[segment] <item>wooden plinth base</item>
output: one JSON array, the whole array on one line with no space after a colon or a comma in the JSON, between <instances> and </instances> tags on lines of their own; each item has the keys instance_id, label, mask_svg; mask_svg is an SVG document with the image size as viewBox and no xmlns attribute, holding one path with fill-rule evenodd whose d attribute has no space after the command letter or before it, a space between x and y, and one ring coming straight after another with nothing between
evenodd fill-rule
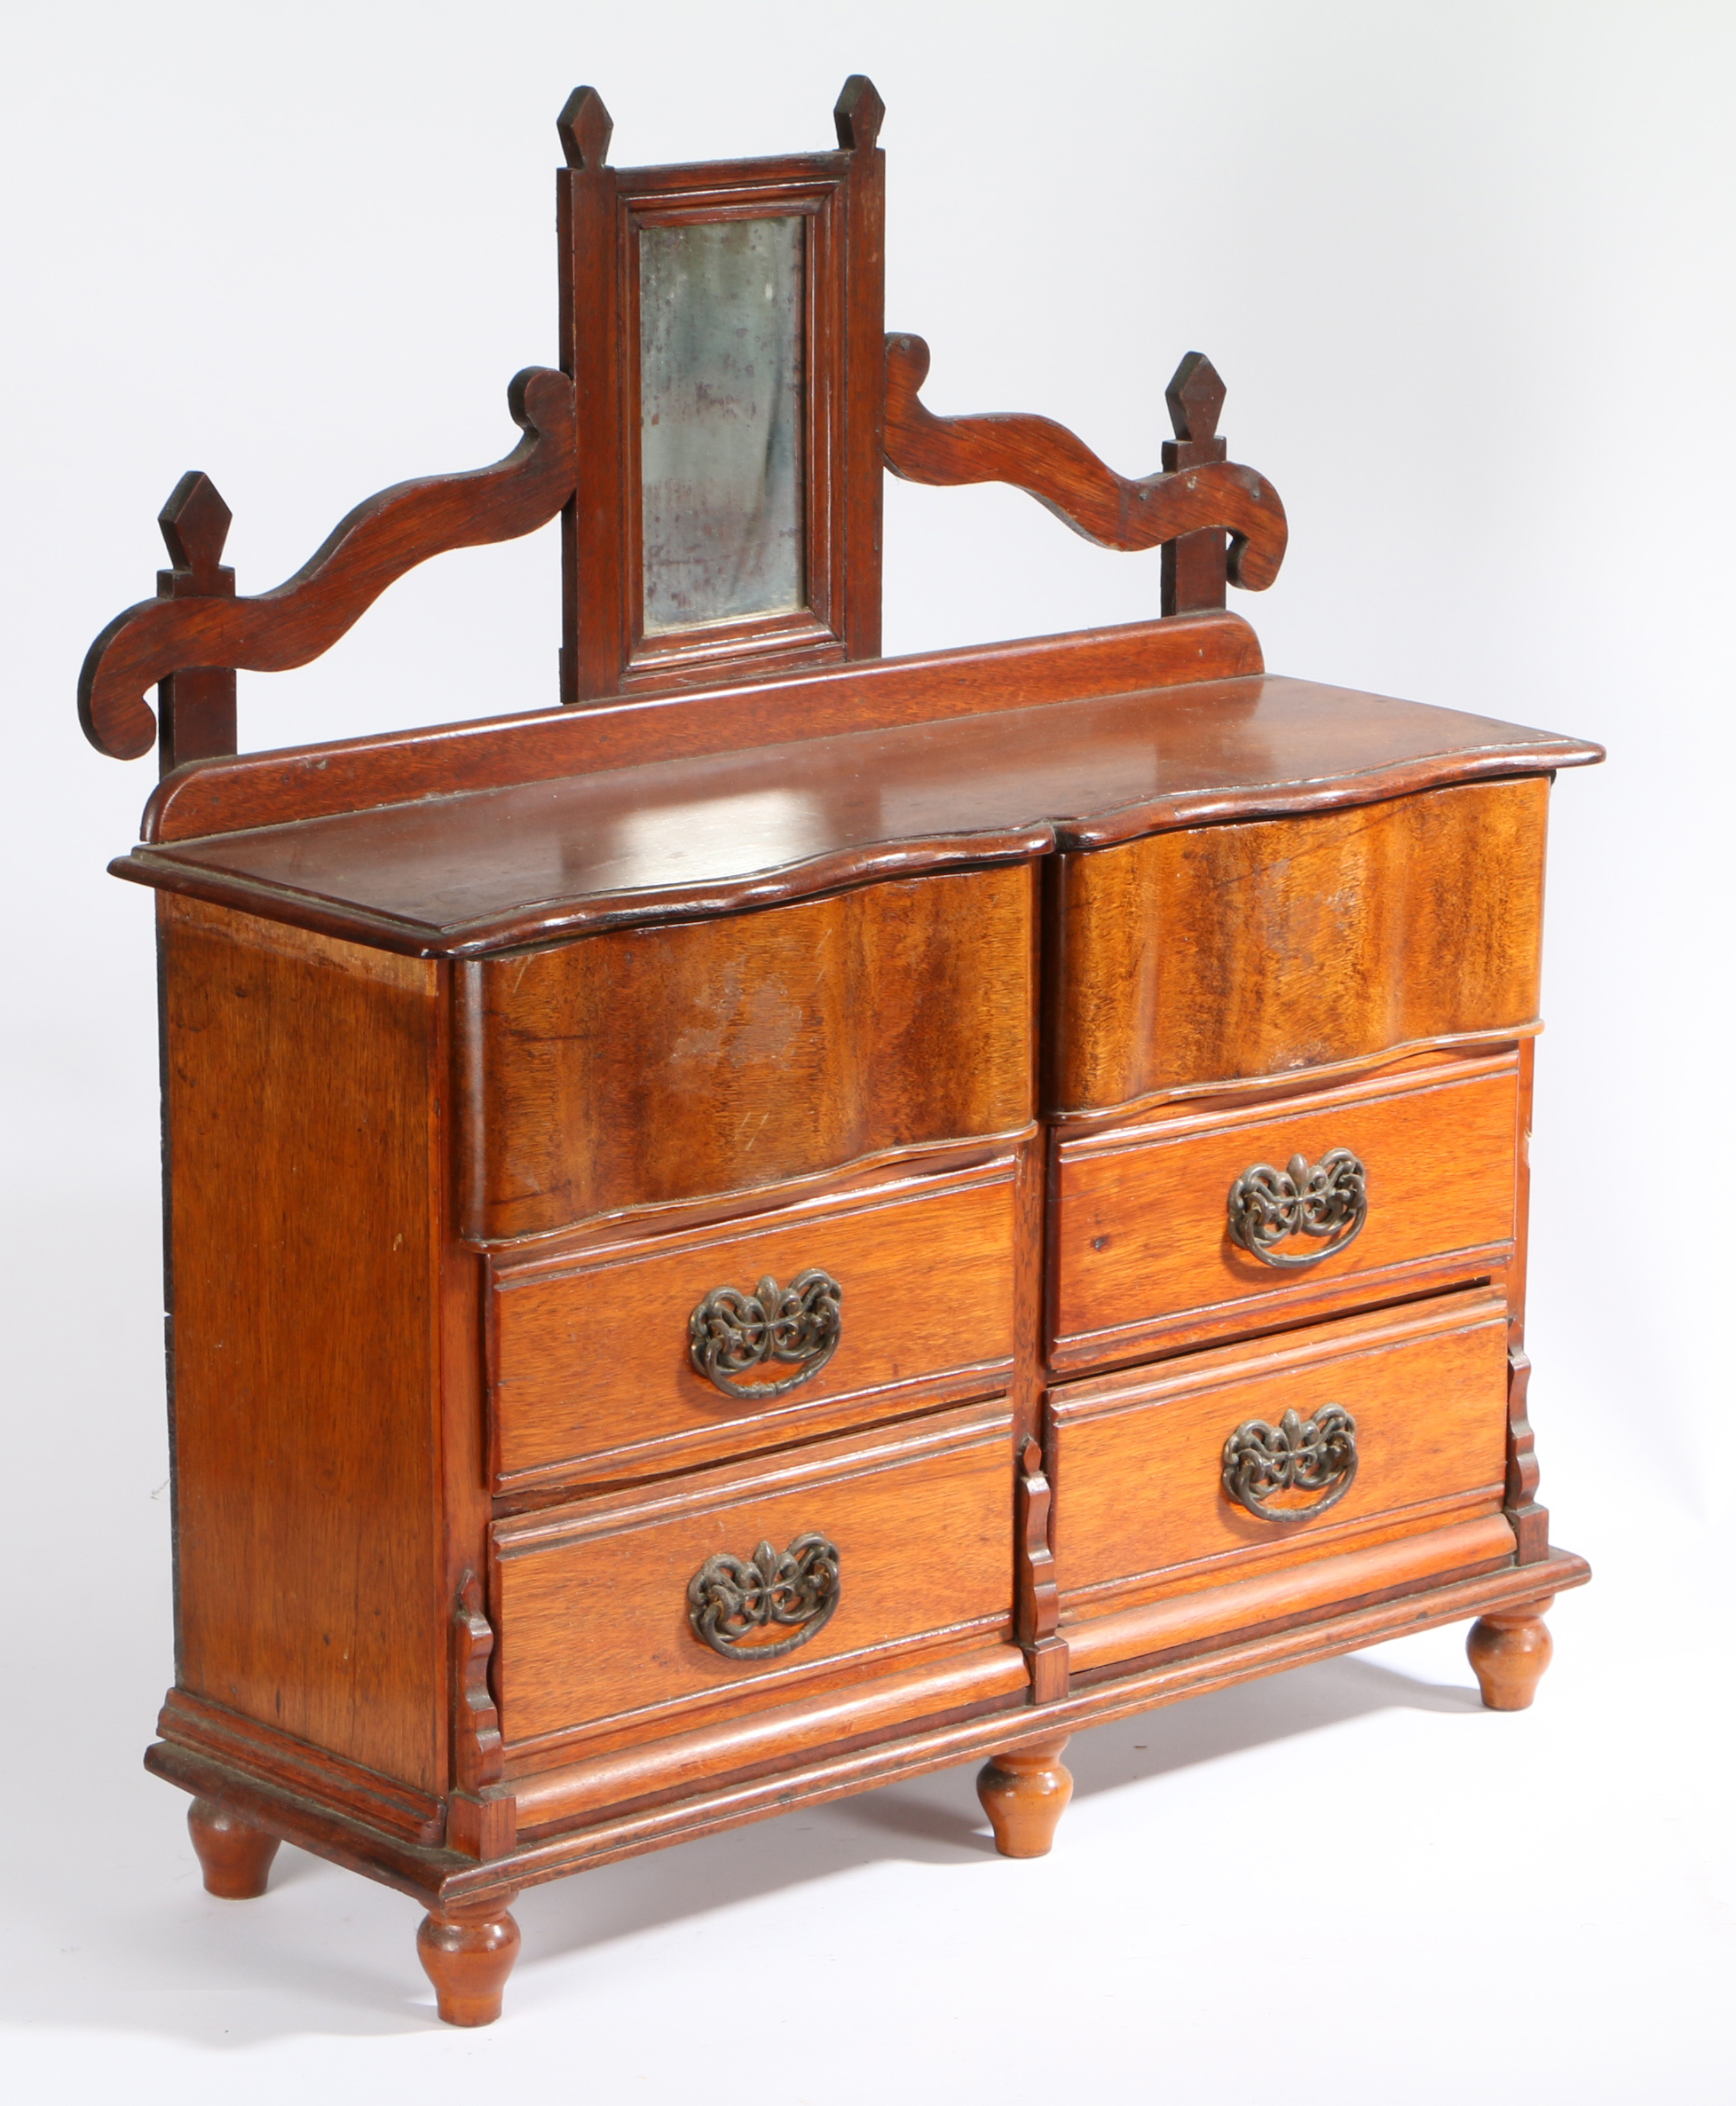
<instances>
[{"instance_id":1,"label":"wooden plinth base","mask_svg":"<svg viewBox=\"0 0 1736 2106\"><path fill-rule=\"evenodd\" d=\"M520 1932L513 1917L498 1903L471 1910L446 1907L425 1917L416 1936L419 1958L436 1991L438 2013L443 2021L457 2027L477 2027L493 2023L501 2015L504 1986L520 1951Z\"/></svg>"},{"instance_id":2,"label":"wooden plinth base","mask_svg":"<svg viewBox=\"0 0 1736 2106\"><path fill-rule=\"evenodd\" d=\"M1487 1612L1473 1624L1467 1639L1467 1655L1478 1679L1485 1707L1500 1711L1519 1711L1532 1705L1539 1681L1552 1659L1553 1645L1543 1614L1551 1605L1552 1597L1545 1597L1520 1610Z\"/></svg>"},{"instance_id":3,"label":"wooden plinth base","mask_svg":"<svg viewBox=\"0 0 1736 2106\"><path fill-rule=\"evenodd\" d=\"M1496 1707L1522 1684L1533 1688L1547 1654L1528 1634L1550 1597L1590 1580L1590 1566L1566 1550L1551 1550L1546 1558L1320 1615L1293 1628L1242 1637L1182 1660L1141 1660L1052 1702L922 1728L859 1748L828 1749L761 1778L715 1778L679 1801L605 1812L580 1826L522 1841L504 1858L483 1861L364 1824L333 1807L315 1807L304 1777L277 1787L180 1738L158 1740L146 1754L146 1768L222 1807L225 1818L285 1840L412 1896L438 1921L462 1928L501 1920L519 1889L645 1851L969 1761L992 1756L990 1768L1019 1779L1008 1756L1059 1749L1064 1735L1313 1660L1326 1660L1393 1637L1481 1616L1472 1654Z\"/></svg>"},{"instance_id":4,"label":"wooden plinth base","mask_svg":"<svg viewBox=\"0 0 1736 2106\"><path fill-rule=\"evenodd\" d=\"M998 1852L1010 1858L1030 1858L1048 1854L1056 1829L1072 1794L1073 1779L1059 1758L1068 1743L1065 1736L1048 1741L1025 1745L996 1755L979 1772L976 1782L977 1795L990 1822Z\"/></svg>"},{"instance_id":5,"label":"wooden plinth base","mask_svg":"<svg viewBox=\"0 0 1736 2106\"><path fill-rule=\"evenodd\" d=\"M216 1801L196 1796L188 1809L187 1820L193 1848L201 1864L206 1890L217 1897L233 1899L256 1898L265 1893L270 1868L280 1847L280 1838L244 1823Z\"/></svg>"}]
</instances>

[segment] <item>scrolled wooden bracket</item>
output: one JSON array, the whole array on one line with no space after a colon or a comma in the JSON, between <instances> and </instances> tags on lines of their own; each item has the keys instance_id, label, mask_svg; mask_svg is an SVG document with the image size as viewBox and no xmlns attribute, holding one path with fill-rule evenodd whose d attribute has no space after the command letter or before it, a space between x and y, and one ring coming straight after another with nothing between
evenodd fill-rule
<instances>
[{"instance_id":1,"label":"scrolled wooden bracket","mask_svg":"<svg viewBox=\"0 0 1736 2106\"><path fill-rule=\"evenodd\" d=\"M495 1642L493 1629L485 1613L483 1585L474 1572L465 1572L460 1585L453 1614L453 1766L454 1787L447 1804L446 1840L449 1849L485 1862L509 1853L517 1840L516 1795L502 1783L504 1759L498 1709L489 1684L488 1671Z\"/></svg>"},{"instance_id":2,"label":"scrolled wooden bracket","mask_svg":"<svg viewBox=\"0 0 1736 2106\"><path fill-rule=\"evenodd\" d=\"M1541 1472L1535 1454L1535 1435L1528 1418L1527 1393L1532 1364L1523 1349L1515 1345L1509 1352L1508 1425L1504 1511L1516 1537L1516 1562L1521 1566L1540 1562L1549 1556L1549 1510L1536 1501Z\"/></svg>"},{"instance_id":3,"label":"scrolled wooden bracket","mask_svg":"<svg viewBox=\"0 0 1736 2106\"><path fill-rule=\"evenodd\" d=\"M110 756L131 760L149 751L156 734L156 717L144 697L153 684L194 668L276 672L304 666L330 648L395 579L432 556L453 549L507 540L532 532L560 511L576 484L574 398L572 380L559 372L533 367L517 375L509 390L509 407L525 435L510 454L487 469L401 483L372 496L348 514L300 571L273 590L253 597L225 596L216 581L201 591L138 603L115 618L91 646L79 681L79 717L91 743Z\"/></svg>"},{"instance_id":4,"label":"scrolled wooden bracket","mask_svg":"<svg viewBox=\"0 0 1736 2106\"><path fill-rule=\"evenodd\" d=\"M1069 1694L1069 1659L1068 1644L1059 1632L1060 1596L1055 1565L1049 1540L1052 1492L1043 1470L1041 1445L1034 1439L1027 1440L1022 1452L1015 1493L1017 1558L1015 1568L1015 1634L1031 1668L1030 1702L1037 1705L1060 1700Z\"/></svg>"},{"instance_id":5,"label":"scrolled wooden bracket","mask_svg":"<svg viewBox=\"0 0 1736 2106\"><path fill-rule=\"evenodd\" d=\"M1018 413L937 418L918 398L931 361L927 344L917 336L893 334L887 338L886 464L903 479L937 486L1000 481L1025 490L1089 541L1122 551L1143 550L1212 529L1229 534L1228 580L1248 589L1265 589L1278 574L1287 543L1287 524L1282 501L1267 480L1251 469L1219 459L1137 481L1120 477L1071 432L1046 418Z\"/></svg>"}]
</instances>

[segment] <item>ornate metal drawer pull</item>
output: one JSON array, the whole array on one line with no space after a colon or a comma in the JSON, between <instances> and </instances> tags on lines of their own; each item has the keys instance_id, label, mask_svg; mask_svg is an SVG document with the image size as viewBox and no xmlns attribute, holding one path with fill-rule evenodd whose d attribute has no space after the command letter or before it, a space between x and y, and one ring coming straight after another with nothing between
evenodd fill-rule
<instances>
[{"instance_id":1,"label":"ornate metal drawer pull","mask_svg":"<svg viewBox=\"0 0 1736 2106\"><path fill-rule=\"evenodd\" d=\"M1283 1172L1264 1163L1250 1167L1234 1181L1227 1201L1231 1239L1260 1262L1277 1268L1295 1269L1314 1264L1348 1246L1364 1227L1368 1210L1366 1170L1361 1161L1348 1149L1334 1148L1312 1167L1301 1155L1292 1156ZM1285 1255L1274 1248L1287 1236L1299 1234L1314 1239L1331 1239L1316 1250Z\"/></svg>"},{"instance_id":2,"label":"ornate metal drawer pull","mask_svg":"<svg viewBox=\"0 0 1736 2106\"><path fill-rule=\"evenodd\" d=\"M841 1286L821 1269L803 1270L785 1290L770 1277L762 1278L753 1294L728 1287L716 1288L701 1301L690 1318L690 1355L694 1369L727 1394L756 1402L785 1394L818 1373L836 1350L841 1339ZM736 1378L765 1361L795 1366L798 1371L777 1380L754 1385Z\"/></svg>"},{"instance_id":3,"label":"ornate metal drawer pull","mask_svg":"<svg viewBox=\"0 0 1736 2106\"><path fill-rule=\"evenodd\" d=\"M1286 1524L1312 1518L1337 1503L1352 1487L1358 1467L1355 1421L1339 1406L1330 1405L1304 1423L1293 1408L1286 1410L1277 1428L1258 1420L1244 1423L1229 1436L1223 1451L1222 1480L1227 1495L1260 1518ZM1306 1506L1279 1508L1264 1503L1274 1493L1322 1490L1325 1495Z\"/></svg>"},{"instance_id":4,"label":"ornate metal drawer pull","mask_svg":"<svg viewBox=\"0 0 1736 2106\"><path fill-rule=\"evenodd\" d=\"M721 1656L756 1662L783 1657L815 1636L831 1618L842 1595L839 1550L821 1534L808 1534L796 1538L780 1556L763 1540L749 1560L721 1553L709 1558L692 1576L687 1589L689 1620L697 1637ZM769 1626L789 1627L792 1636L758 1645L749 1643L754 1633Z\"/></svg>"}]
</instances>

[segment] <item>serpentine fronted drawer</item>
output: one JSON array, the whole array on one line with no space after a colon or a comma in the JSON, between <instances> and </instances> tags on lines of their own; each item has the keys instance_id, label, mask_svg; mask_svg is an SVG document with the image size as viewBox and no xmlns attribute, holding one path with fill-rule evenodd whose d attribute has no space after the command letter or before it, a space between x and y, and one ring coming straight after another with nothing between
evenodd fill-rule
<instances>
[{"instance_id":1,"label":"serpentine fronted drawer","mask_svg":"<svg viewBox=\"0 0 1736 2106\"><path fill-rule=\"evenodd\" d=\"M1057 1372L1128 1361L1147 1353L1251 1332L1452 1281L1488 1275L1509 1262L1514 1250L1519 1102L1518 1059L1444 1061L1403 1074L1213 1114L1175 1116L1054 1144L1054 1278L1050 1359Z\"/></svg>"},{"instance_id":2,"label":"serpentine fronted drawer","mask_svg":"<svg viewBox=\"0 0 1736 2106\"><path fill-rule=\"evenodd\" d=\"M840 1200L514 1266L497 1256L490 1268L491 1412L495 1487L505 1493L580 1477L618 1479L704 1463L911 1409L926 1400L983 1395L1006 1386L1014 1355L1014 1160L1004 1156L975 1170L910 1178Z\"/></svg>"},{"instance_id":3,"label":"serpentine fronted drawer","mask_svg":"<svg viewBox=\"0 0 1736 2106\"><path fill-rule=\"evenodd\" d=\"M1054 924L1059 957L1045 1108L1061 1118L1099 1118L1228 1086L1288 1080L1302 1069L1347 1069L1424 1048L1536 1029L1547 777L1455 785L1345 808L1180 829L1061 858Z\"/></svg>"},{"instance_id":4,"label":"serpentine fronted drawer","mask_svg":"<svg viewBox=\"0 0 1736 2106\"><path fill-rule=\"evenodd\" d=\"M548 1234L603 1216L826 1176L852 1163L1023 1129L1034 1115L1033 866L1027 863L874 884L812 900L714 919L614 931L458 966L460 1059L466 1124L461 1210L464 1234L482 1243Z\"/></svg>"}]
</instances>

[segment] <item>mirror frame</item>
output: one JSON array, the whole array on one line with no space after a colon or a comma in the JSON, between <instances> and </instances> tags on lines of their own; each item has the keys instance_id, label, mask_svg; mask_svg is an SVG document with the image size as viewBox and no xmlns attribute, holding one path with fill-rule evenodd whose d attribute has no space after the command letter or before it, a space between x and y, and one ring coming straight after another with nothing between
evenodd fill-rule
<instances>
[{"instance_id":1,"label":"mirror frame","mask_svg":"<svg viewBox=\"0 0 1736 2106\"><path fill-rule=\"evenodd\" d=\"M563 124L570 165L559 175L562 364L577 383L579 487L564 517L563 702L772 676L880 655L881 458L884 417L884 157L856 112L854 145L831 154L622 170L605 164L607 132ZM645 635L643 619L640 450L639 238L647 225L783 215L803 217L803 609L724 619ZM851 137L851 120L840 101L839 134Z\"/></svg>"}]
</instances>

